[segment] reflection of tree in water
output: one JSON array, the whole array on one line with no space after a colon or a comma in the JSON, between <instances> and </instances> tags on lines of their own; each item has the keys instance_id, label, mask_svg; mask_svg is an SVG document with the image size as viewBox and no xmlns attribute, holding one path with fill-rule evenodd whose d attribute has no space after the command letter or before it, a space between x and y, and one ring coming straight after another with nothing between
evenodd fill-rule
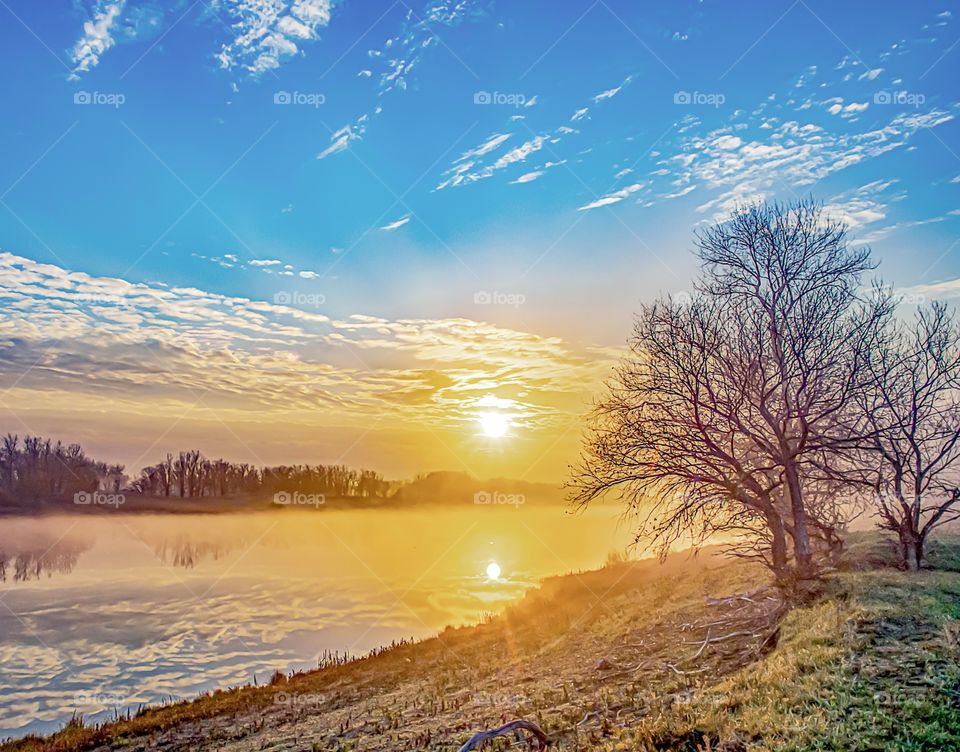
<instances>
[{"instance_id":1,"label":"reflection of tree in water","mask_svg":"<svg viewBox=\"0 0 960 752\"><path fill-rule=\"evenodd\" d=\"M190 569L207 559L218 560L235 547L236 543L228 544L223 542L201 541L194 540L184 536L172 538L167 538L160 542L153 545L153 549L156 554L165 564Z\"/></svg>"},{"instance_id":2,"label":"reflection of tree in water","mask_svg":"<svg viewBox=\"0 0 960 752\"><path fill-rule=\"evenodd\" d=\"M22 543L0 540L0 582L5 582L9 577L14 583L40 579L41 575L66 574L72 571L81 555L91 547L91 542L74 538L58 539L52 536L32 540Z\"/></svg>"}]
</instances>

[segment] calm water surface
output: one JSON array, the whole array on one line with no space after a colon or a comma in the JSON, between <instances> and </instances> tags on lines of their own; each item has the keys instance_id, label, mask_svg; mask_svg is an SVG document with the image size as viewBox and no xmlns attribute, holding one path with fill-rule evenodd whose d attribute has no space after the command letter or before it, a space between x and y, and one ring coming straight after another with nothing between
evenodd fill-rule
<instances>
[{"instance_id":1,"label":"calm water surface","mask_svg":"<svg viewBox=\"0 0 960 752\"><path fill-rule=\"evenodd\" d=\"M0 520L0 737L55 730L76 711L95 721L141 703L194 696L202 690L266 679L272 671L311 668L325 650L357 654L401 638L430 636L449 624L471 623L519 598L543 576L599 566L610 550L627 545L630 532L618 526L615 511L607 508L572 517L559 507L480 507L467 510L439 508L410 511L290 511L227 515L84 515ZM501 579L491 582L484 573L492 560L502 568Z\"/></svg>"}]
</instances>

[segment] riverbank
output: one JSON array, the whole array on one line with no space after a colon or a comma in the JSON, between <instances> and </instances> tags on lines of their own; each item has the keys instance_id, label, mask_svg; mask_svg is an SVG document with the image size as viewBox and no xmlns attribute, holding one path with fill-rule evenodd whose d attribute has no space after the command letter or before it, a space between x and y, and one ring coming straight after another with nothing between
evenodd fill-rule
<instances>
[{"instance_id":1,"label":"riverbank","mask_svg":"<svg viewBox=\"0 0 960 752\"><path fill-rule=\"evenodd\" d=\"M346 511L388 509L394 510L439 507L493 506L488 502L475 501L471 498L456 500L408 500L401 498L324 497L319 501L304 493L302 501L276 501L273 497L245 496L186 498L141 496L125 493L112 496L122 496L123 501L111 500L107 493L96 503L78 503L72 500L41 500L18 504L0 504L0 517L21 517L72 514L223 514L268 511L305 511L318 512L340 510ZM497 505L506 508L520 508L526 506L551 506L562 507L566 504L562 498L550 499L529 498L520 503Z\"/></svg>"},{"instance_id":2,"label":"riverbank","mask_svg":"<svg viewBox=\"0 0 960 752\"><path fill-rule=\"evenodd\" d=\"M557 749L765 749L948 749L960 745L960 573L935 570L912 575L880 567L876 546L862 546L848 571L832 574L819 601L783 615L775 592L765 588L765 574L753 565L727 561L707 552L697 559L676 555L662 565L650 561L614 563L598 571L551 578L504 614L474 627L448 629L434 639L397 646L364 659L288 677L278 674L269 685L214 692L192 702L156 707L96 729L75 722L54 737L25 739L0 746L3 752L105 750L334 750L457 749L473 733L519 717L539 723ZM956 569L958 547L941 547L934 560Z\"/></svg>"},{"instance_id":3,"label":"riverbank","mask_svg":"<svg viewBox=\"0 0 960 752\"><path fill-rule=\"evenodd\" d=\"M382 495L339 495L292 488L275 492L246 492L217 496L179 497L175 488L171 496L156 496L129 491L80 493L64 498L16 498L0 491L0 516L20 516L82 513L137 514L152 513L175 514L215 514L272 510L335 510L396 509L437 506L458 507L497 507L518 509L529 506L561 506L567 503L564 490L558 485L530 482L504 478L480 480L463 473L434 472L412 481L396 484L396 489Z\"/></svg>"}]
</instances>

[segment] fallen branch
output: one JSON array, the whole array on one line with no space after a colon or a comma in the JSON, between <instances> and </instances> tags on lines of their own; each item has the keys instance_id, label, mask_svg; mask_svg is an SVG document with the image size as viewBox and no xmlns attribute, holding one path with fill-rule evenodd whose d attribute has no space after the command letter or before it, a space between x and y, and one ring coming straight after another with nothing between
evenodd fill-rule
<instances>
[{"instance_id":1,"label":"fallen branch","mask_svg":"<svg viewBox=\"0 0 960 752\"><path fill-rule=\"evenodd\" d=\"M707 605L715 606L720 605L730 605L738 601L749 603L756 603L754 599L761 596L765 596L769 589L767 588L763 588L750 592L733 594L728 596L716 597L705 596L704 600Z\"/></svg>"},{"instance_id":2,"label":"fallen branch","mask_svg":"<svg viewBox=\"0 0 960 752\"><path fill-rule=\"evenodd\" d=\"M668 662L664 662L664 665L671 670L676 674L681 676L686 675L692 675L706 672L710 669L706 667L695 670L686 671L678 669L677 666Z\"/></svg>"},{"instance_id":3,"label":"fallen branch","mask_svg":"<svg viewBox=\"0 0 960 752\"><path fill-rule=\"evenodd\" d=\"M482 743L494 738L506 735L515 730L522 729L527 731L538 740L540 749L544 749L548 743L548 737L537 724L523 719L517 719L495 729L478 732L471 737L459 750L459 752L467 752L478 747Z\"/></svg>"},{"instance_id":4,"label":"fallen branch","mask_svg":"<svg viewBox=\"0 0 960 752\"><path fill-rule=\"evenodd\" d=\"M703 642L701 649L698 653L687 660L692 660L698 657L702 652L703 648L710 644L716 643L739 637L750 637L757 638L763 636L763 632L739 631L716 637L711 637L708 629L706 638ZM692 643L686 640L683 644L699 644L696 642Z\"/></svg>"}]
</instances>

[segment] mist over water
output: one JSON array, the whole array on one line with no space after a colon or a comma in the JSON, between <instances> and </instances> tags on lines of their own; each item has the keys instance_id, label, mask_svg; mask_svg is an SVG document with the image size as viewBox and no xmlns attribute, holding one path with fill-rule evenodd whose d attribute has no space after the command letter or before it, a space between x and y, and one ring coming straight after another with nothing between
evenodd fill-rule
<instances>
[{"instance_id":1,"label":"mist over water","mask_svg":"<svg viewBox=\"0 0 960 752\"><path fill-rule=\"evenodd\" d=\"M304 510L221 515L141 515L107 514L3 519L0 530L0 738L57 729L75 712L97 721L140 704L192 697L202 691L257 680L264 683L274 670L310 669L325 650L358 654L402 638L431 636L445 626L472 623L507 606L545 576L600 566L610 550L629 544L630 531L618 525L614 508L596 508L574 518L562 507L471 507L467 509L434 508L366 511ZM499 580L489 580L486 567L495 561L502 571Z\"/></svg>"}]
</instances>

